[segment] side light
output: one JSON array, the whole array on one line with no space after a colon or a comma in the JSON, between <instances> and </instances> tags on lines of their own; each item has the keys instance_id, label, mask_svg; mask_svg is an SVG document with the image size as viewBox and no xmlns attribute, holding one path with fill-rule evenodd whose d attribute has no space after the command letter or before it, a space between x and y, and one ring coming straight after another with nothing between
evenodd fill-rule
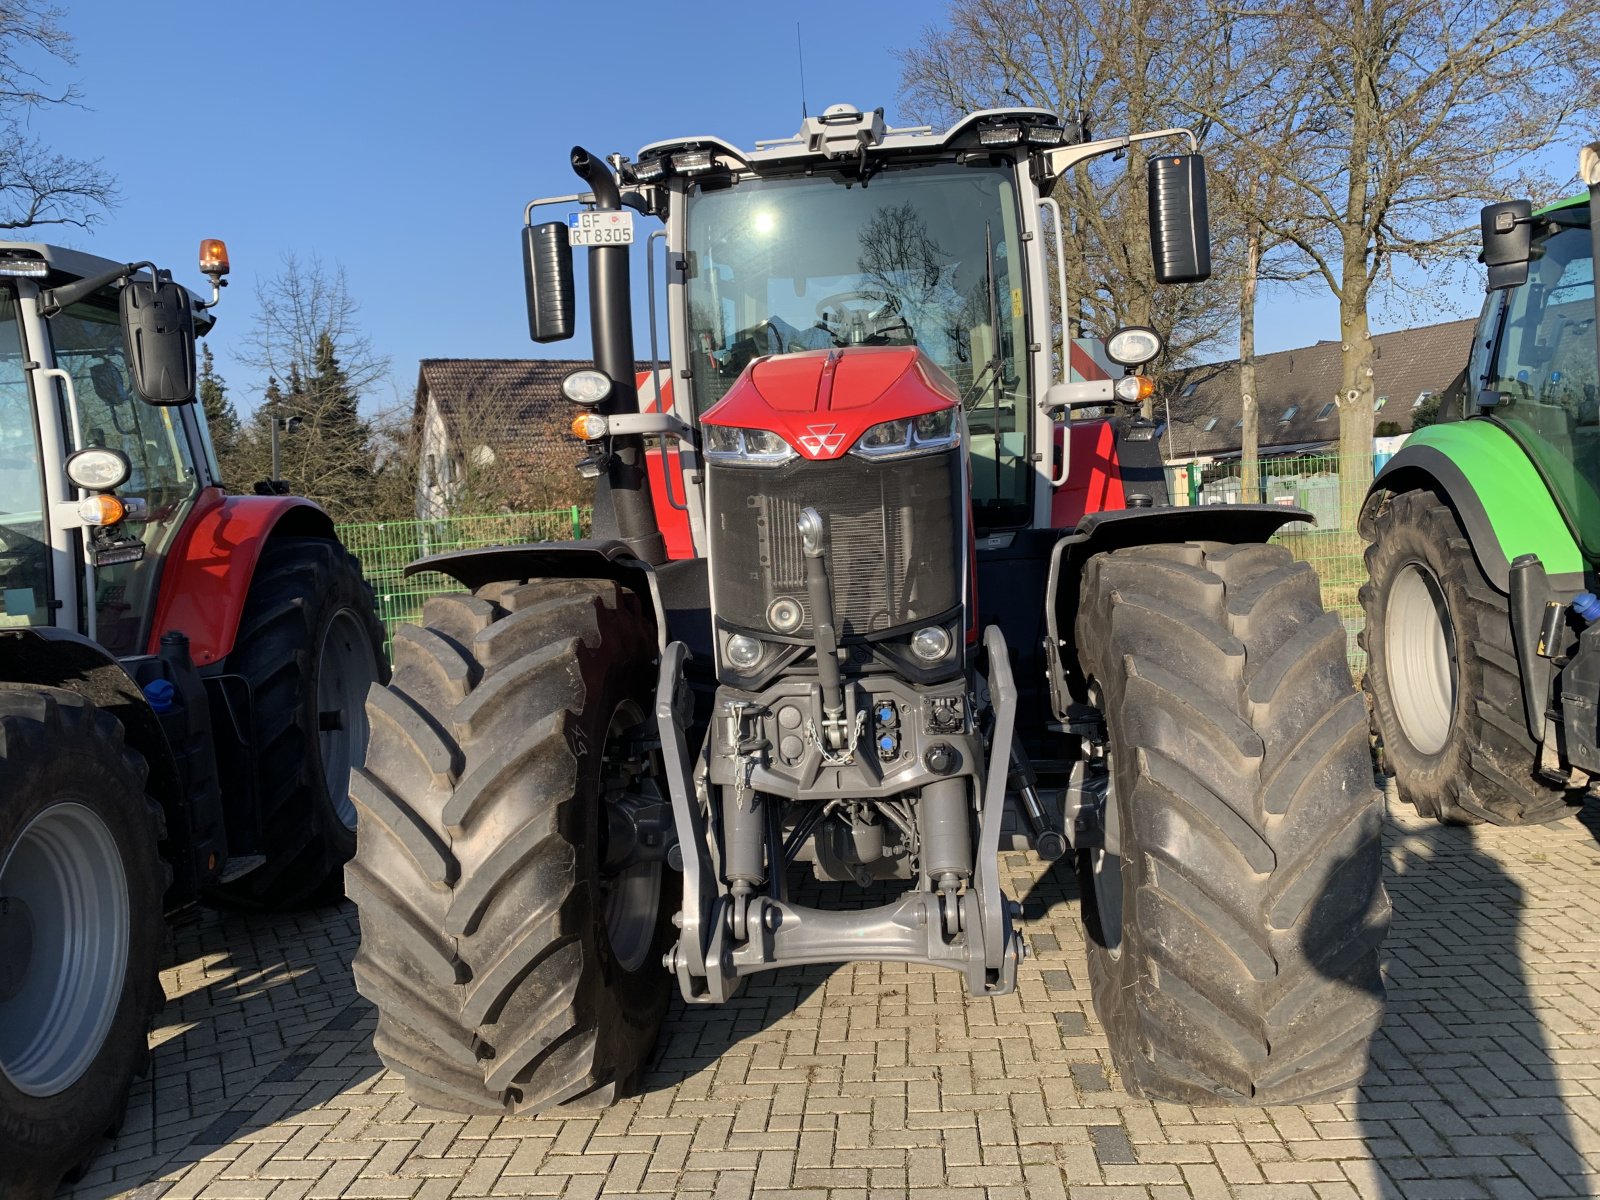
<instances>
[{"instance_id":1,"label":"side light","mask_svg":"<svg viewBox=\"0 0 1600 1200\"><path fill-rule=\"evenodd\" d=\"M591 408L603 403L611 394L613 387L611 379L602 372L593 368L583 368L569 374L562 379L560 386L563 395L571 402Z\"/></svg>"},{"instance_id":2,"label":"side light","mask_svg":"<svg viewBox=\"0 0 1600 1200\"><path fill-rule=\"evenodd\" d=\"M121 486L131 475L131 465L127 456L118 450L102 447L87 447L69 456L64 465L66 475L75 486L90 491L109 491Z\"/></svg>"},{"instance_id":3,"label":"side light","mask_svg":"<svg viewBox=\"0 0 1600 1200\"><path fill-rule=\"evenodd\" d=\"M1113 388L1116 398L1123 403L1140 403L1154 394L1155 388L1153 379L1140 375L1128 375L1116 381Z\"/></svg>"},{"instance_id":4,"label":"side light","mask_svg":"<svg viewBox=\"0 0 1600 1200\"><path fill-rule=\"evenodd\" d=\"M120 499L110 493L99 493L81 500L78 505L78 514L86 525L95 526L112 526L122 521L126 515L126 507Z\"/></svg>"},{"instance_id":5,"label":"side light","mask_svg":"<svg viewBox=\"0 0 1600 1200\"><path fill-rule=\"evenodd\" d=\"M589 412L584 412L573 418L570 428L574 436L586 441L598 440L606 435L608 424L604 416Z\"/></svg>"}]
</instances>

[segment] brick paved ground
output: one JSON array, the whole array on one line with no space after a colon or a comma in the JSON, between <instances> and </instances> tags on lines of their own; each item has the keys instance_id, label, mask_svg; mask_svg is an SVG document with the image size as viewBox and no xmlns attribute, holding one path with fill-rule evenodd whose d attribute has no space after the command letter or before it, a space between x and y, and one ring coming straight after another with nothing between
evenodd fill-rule
<instances>
[{"instance_id":1,"label":"brick paved ground","mask_svg":"<svg viewBox=\"0 0 1600 1200\"><path fill-rule=\"evenodd\" d=\"M968 1002L956 973L871 965L774 973L724 1009L674 1009L643 1093L606 1112L524 1119L463 1118L415 1108L371 1050L372 1009L354 993L347 966L358 936L350 907L277 920L208 912L177 932L178 964L163 977L171 999L156 1033L156 1072L136 1089L127 1122L70 1197L324 1198L651 1195L714 1198L979 1197L1321 1200L1360 1196L1538 1198L1596 1194L1600 1157L1600 815L1592 803L1586 818L1530 830L1448 829L1393 813L1387 847L1396 921L1387 951L1390 1008L1365 1085L1333 1103L1278 1109L1197 1108L1136 1101L1120 1090L1090 1005L1072 881L1008 858L1033 949L1013 998Z\"/></svg>"}]
</instances>

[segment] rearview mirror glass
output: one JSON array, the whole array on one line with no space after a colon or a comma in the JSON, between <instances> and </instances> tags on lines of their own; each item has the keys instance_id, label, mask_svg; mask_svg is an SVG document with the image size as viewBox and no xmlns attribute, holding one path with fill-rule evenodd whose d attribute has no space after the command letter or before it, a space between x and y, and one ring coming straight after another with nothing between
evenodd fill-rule
<instances>
[{"instance_id":1,"label":"rearview mirror glass","mask_svg":"<svg viewBox=\"0 0 1600 1200\"><path fill-rule=\"evenodd\" d=\"M569 339L574 333L574 289L572 255L567 224L560 222L551 222L533 226L525 226L523 239L525 278L530 337L536 342L545 343Z\"/></svg>"},{"instance_id":2,"label":"rearview mirror glass","mask_svg":"<svg viewBox=\"0 0 1600 1200\"><path fill-rule=\"evenodd\" d=\"M1486 290L1490 291L1519 286L1527 281L1531 255L1532 211L1531 201L1519 200L1489 205L1481 210L1482 253L1480 258L1487 268Z\"/></svg>"},{"instance_id":3,"label":"rearview mirror glass","mask_svg":"<svg viewBox=\"0 0 1600 1200\"><path fill-rule=\"evenodd\" d=\"M1158 156L1150 159L1148 165L1148 199L1152 257L1156 281L1161 284L1196 282L1209 278L1212 270L1204 158L1198 154Z\"/></svg>"},{"instance_id":4,"label":"rearview mirror glass","mask_svg":"<svg viewBox=\"0 0 1600 1200\"><path fill-rule=\"evenodd\" d=\"M135 279L127 281L120 294L120 312L128 363L136 389L143 400L153 405L175 405L190 402L194 396L196 371L194 318L189 296L181 286L173 282Z\"/></svg>"}]
</instances>

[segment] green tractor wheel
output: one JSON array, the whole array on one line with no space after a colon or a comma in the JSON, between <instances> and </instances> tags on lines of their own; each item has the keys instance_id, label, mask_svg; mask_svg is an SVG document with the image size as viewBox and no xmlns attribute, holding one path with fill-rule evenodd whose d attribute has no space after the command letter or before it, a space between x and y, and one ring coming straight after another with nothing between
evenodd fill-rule
<instances>
[{"instance_id":1,"label":"green tractor wheel","mask_svg":"<svg viewBox=\"0 0 1600 1200\"><path fill-rule=\"evenodd\" d=\"M1478 563L1467 535L1451 508L1430 492L1412 491L1395 495L1374 519L1374 540L1365 552L1368 578L1359 595L1367 618L1361 641L1369 656L1365 684L1386 758L1401 795L1421 813L1451 823L1536 824L1561 818L1582 795L1538 771L1539 751L1525 725L1520 678L1512 638L1508 598L1491 585Z\"/></svg>"}]
</instances>

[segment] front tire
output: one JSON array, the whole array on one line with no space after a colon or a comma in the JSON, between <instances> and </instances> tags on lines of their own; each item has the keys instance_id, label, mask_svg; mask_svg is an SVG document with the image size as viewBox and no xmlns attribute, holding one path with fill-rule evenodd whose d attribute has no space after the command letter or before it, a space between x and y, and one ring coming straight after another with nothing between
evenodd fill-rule
<instances>
[{"instance_id":1,"label":"front tire","mask_svg":"<svg viewBox=\"0 0 1600 1200\"><path fill-rule=\"evenodd\" d=\"M1478 564L1469 539L1452 510L1432 493L1415 491L1393 496L1374 519L1374 539L1365 552L1368 581L1359 591L1367 622L1361 638L1369 659L1364 681L1388 767L1396 777L1398 792L1422 814L1450 823L1538 824L1558 819L1582 802L1582 792L1546 778L1537 771L1539 751L1525 725L1520 674L1512 638L1508 598L1494 588Z\"/></svg>"},{"instance_id":2,"label":"front tire","mask_svg":"<svg viewBox=\"0 0 1600 1200\"><path fill-rule=\"evenodd\" d=\"M49 688L0 685L0 1195L21 1200L52 1196L63 1174L81 1165L121 1116L132 1079L148 1060L149 1018L162 999L157 970L164 935L162 897L168 876L157 850L161 812L144 792L145 762L124 745L121 724L73 693Z\"/></svg>"},{"instance_id":3,"label":"front tire","mask_svg":"<svg viewBox=\"0 0 1600 1200\"><path fill-rule=\"evenodd\" d=\"M368 734L364 700L371 685L388 679L382 627L376 618L372 594L355 559L337 542L313 538L281 538L268 541L257 563L228 667L250 682L263 865L214 891L219 900L251 908L289 910L337 893L340 870L355 850L356 816L349 794L350 771L363 762Z\"/></svg>"},{"instance_id":4,"label":"front tire","mask_svg":"<svg viewBox=\"0 0 1600 1200\"><path fill-rule=\"evenodd\" d=\"M531 1112L562 1104L604 1105L621 1094L653 1048L672 980L661 964L676 904L658 863L609 872L604 867L609 808L651 790L646 759L632 735L652 709L656 640L636 596L606 581L545 580L428 600L422 627L404 626L397 635L395 681L370 697L372 737L367 761L352 783L362 822L356 855L346 872L347 892L358 904L363 939L354 965L358 988L379 1010L375 1047L418 1103L452 1111Z\"/></svg>"},{"instance_id":5,"label":"front tire","mask_svg":"<svg viewBox=\"0 0 1600 1200\"><path fill-rule=\"evenodd\" d=\"M1347 1088L1361 1078L1384 1005L1377 953L1388 924L1389 903L1381 881L1379 796L1374 789L1361 700L1350 683L1343 624L1322 609L1316 575L1279 546L1201 544L1132 547L1093 558L1085 571L1077 633L1081 664L1104 716L1109 775L1107 817L1120 835L1120 852L1079 852L1091 986L1115 1063L1129 1092L1184 1103L1300 1103Z\"/></svg>"}]
</instances>

